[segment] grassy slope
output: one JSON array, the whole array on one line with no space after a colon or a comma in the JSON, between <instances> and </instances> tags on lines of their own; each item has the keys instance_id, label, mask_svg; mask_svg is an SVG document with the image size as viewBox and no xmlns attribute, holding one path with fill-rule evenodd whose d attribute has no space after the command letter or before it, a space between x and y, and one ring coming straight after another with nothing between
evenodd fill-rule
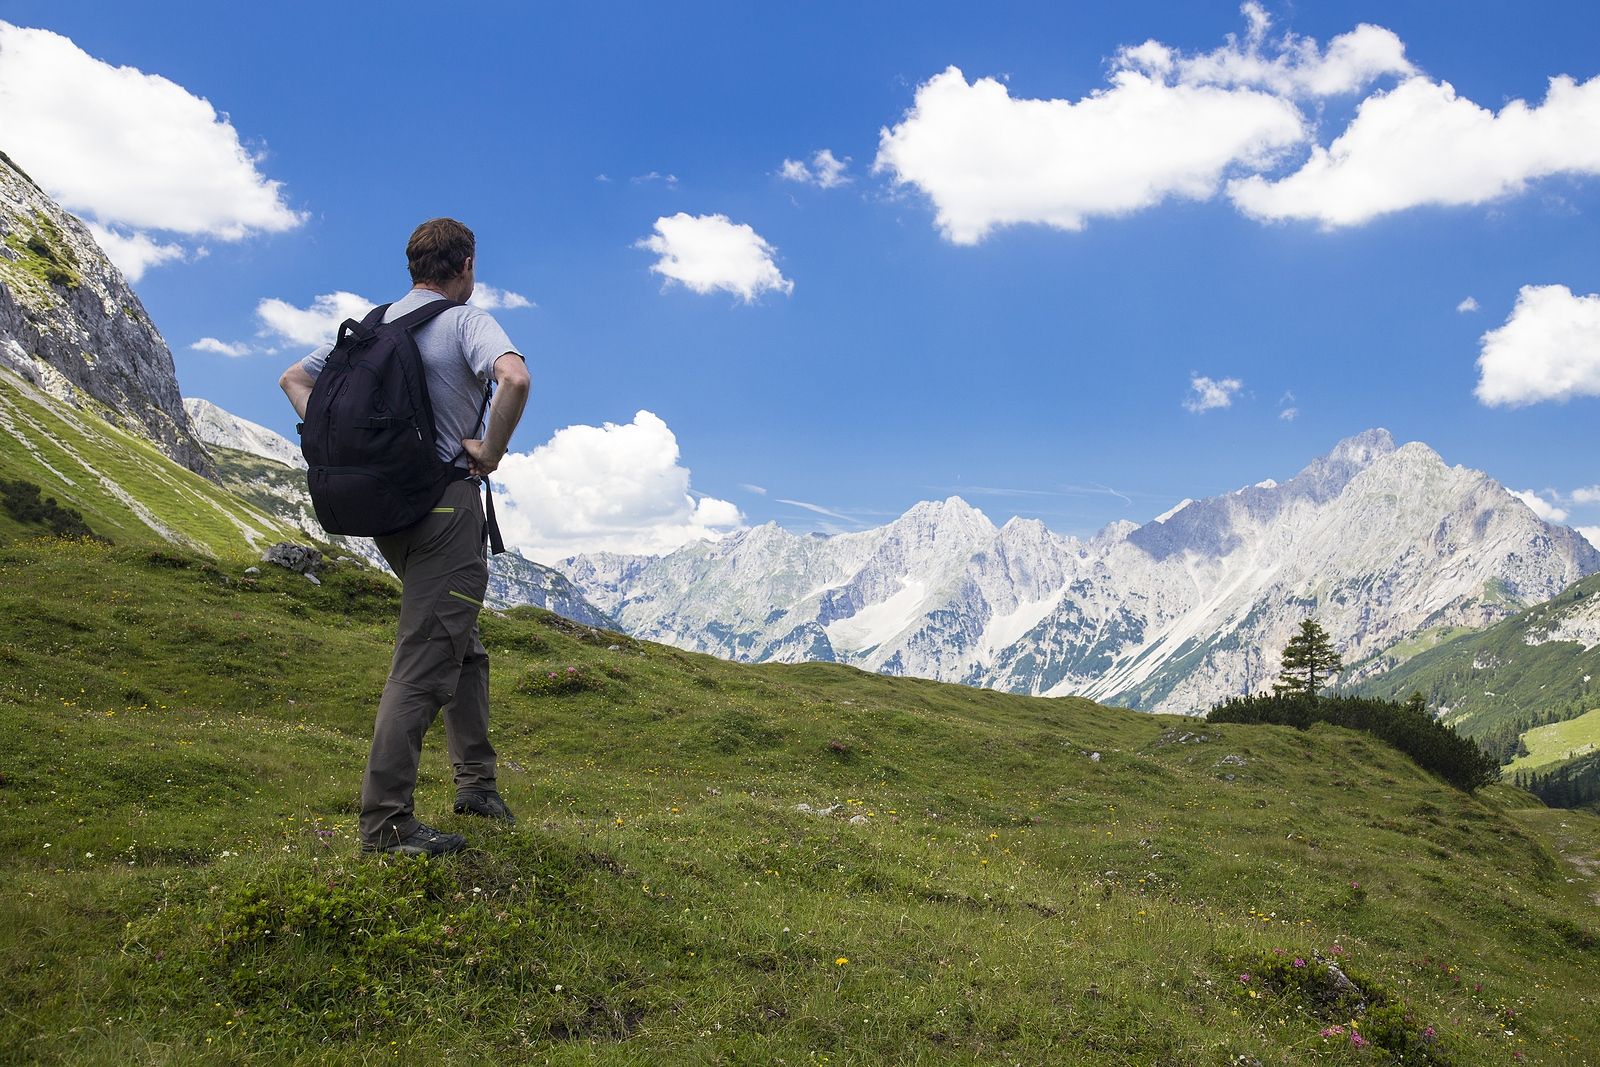
<instances>
[{"instance_id":1,"label":"grassy slope","mask_svg":"<svg viewBox=\"0 0 1600 1067\"><path fill-rule=\"evenodd\" d=\"M1593 751L1600 745L1600 709L1593 709L1578 718L1548 724L1528 731L1522 736L1530 752L1508 764L1505 769L1507 775L1517 772L1544 768Z\"/></svg>"},{"instance_id":2,"label":"grassy slope","mask_svg":"<svg viewBox=\"0 0 1600 1067\"><path fill-rule=\"evenodd\" d=\"M1466 633L1420 653L1398 667L1357 687L1359 691L1399 699L1418 689L1428 696L1430 705L1450 707L1448 720L1470 736L1483 736L1495 728L1528 715L1556 711L1574 717L1600 705L1600 646L1585 651L1577 642L1550 642L1529 646L1524 638L1531 629L1542 629L1541 620L1575 597L1600 595L1600 575L1593 575L1574 584L1549 602L1524 610L1485 630Z\"/></svg>"},{"instance_id":3,"label":"grassy slope","mask_svg":"<svg viewBox=\"0 0 1600 1067\"><path fill-rule=\"evenodd\" d=\"M305 540L305 534L286 526L258 508L172 462L149 441L120 430L90 412L78 411L47 399L9 372L0 371L0 477L25 479L41 486L45 495L81 512L92 530L119 543L161 543L165 539L129 505L133 500L155 524L196 550L216 558L255 554L276 540ZM0 510L0 538L26 534L11 517Z\"/></svg>"},{"instance_id":4,"label":"grassy slope","mask_svg":"<svg viewBox=\"0 0 1600 1067\"><path fill-rule=\"evenodd\" d=\"M152 1062L917 1063L1279 1063L1383 1061L1318 1033L1333 1021L1308 997L1262 989L1262 971L1339 946L1352 971L1407 1003L1413 1032L1432 1024L1458 1063L1581 1063L1600 1043L1600 952L1594 945L1600 818L1543 809L1504 786L1473 799L1449 789L1371 739L1337 730L1225 726L875 675L833 665L745 666L585 631L532 608L486 619L505 793L523 821L508 831L444 815L436 823L471 833L475 850L441 862L363 860L354 854L354 806L374 697L386 670L394 588L353 568L331 573L321 588L272 567L253 585L224 565L135 548L34 541L0 548L0 730L11 754L0 771L0 1006L0 1062ZM427 819L449 810L450 787L437 726L425 753L418 811ZM863 825L796 812L800 804L842 803Z\"/></svg>"}]
</instances>

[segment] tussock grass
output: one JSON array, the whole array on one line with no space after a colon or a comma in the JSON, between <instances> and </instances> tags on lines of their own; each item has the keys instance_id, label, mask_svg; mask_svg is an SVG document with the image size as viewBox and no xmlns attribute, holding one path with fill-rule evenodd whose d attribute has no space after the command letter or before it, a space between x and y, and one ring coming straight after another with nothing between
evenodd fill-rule
<instances>
[{"instance_id":1,"label":"tussock grass","mask_svg":"<svg viewBox=\"0 0 1600 1067\"><path fill-rule=\"evenodd\" d=\"M364 569L334 568L320 587L274 567L246 581L243 564L136 546L22 540L0 548L0 800L1 1062L154 1063L1223 1063L1584 1063L1600 1045L1596 886L1600 818L1547 810L1508 786L1463 795L1372 738L1333 727L1222 725L868 674L833 664L741 666L591 630L530 608L485 617L503 791L521 819L510 829L454 816L441 729L430 736L417 797L421 817L470 836L470 851L435 863L358 856L354 809L375 698L387 669L395 587ZM1329 962L1356 981L1360 1009L1329 976Z\"/></svg>"}]
</instances>

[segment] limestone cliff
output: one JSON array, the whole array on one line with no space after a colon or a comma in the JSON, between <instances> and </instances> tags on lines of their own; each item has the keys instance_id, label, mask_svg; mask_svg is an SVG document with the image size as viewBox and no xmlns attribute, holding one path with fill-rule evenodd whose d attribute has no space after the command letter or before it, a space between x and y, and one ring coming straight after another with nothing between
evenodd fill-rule
<instances>
[{"instance_id":1,"label":"limestone cliff","mask_svg":"<svg viewBox=\"0 0 1600 1067\"><path fill-rule=\"evenodd\" d=\"M194 433L182 403L171 352L119 270L107 258L82 222L60 207L0 151L0 363L58 399L95 412L123 428L152 440L182 466L210 476L210 456Z\"/></svg>"}]
</instances>

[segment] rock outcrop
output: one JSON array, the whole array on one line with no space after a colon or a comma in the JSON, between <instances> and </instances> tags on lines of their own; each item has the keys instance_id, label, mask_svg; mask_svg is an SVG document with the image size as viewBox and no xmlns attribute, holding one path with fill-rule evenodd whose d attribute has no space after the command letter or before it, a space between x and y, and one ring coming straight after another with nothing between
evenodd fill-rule
<instances>
[{"instance_id":1,"label":"rock outcrop","mask_svg":"<svg viewBox=\"0 0 1600 1067\"><path fill-rule=\"evenodd\" d=\"M93 410L111 422L152 440L183 467L210 476L209 454L194 433L182 405L171 352L119 270L107 258L82 222L61 208L0 151L0 363L61 401Z\"/></svg>"}]
</instances>

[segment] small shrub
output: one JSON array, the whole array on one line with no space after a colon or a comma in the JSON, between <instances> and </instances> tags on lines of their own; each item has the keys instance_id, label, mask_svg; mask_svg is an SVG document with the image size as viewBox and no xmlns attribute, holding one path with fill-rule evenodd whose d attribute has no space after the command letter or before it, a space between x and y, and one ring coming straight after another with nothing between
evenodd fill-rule
<instances>
[{"instance_id":1,"label":"small shrub","mask_svg":"<svg viewBox=\"0 0 1600 1067\"><path fill-rule=\"evenodd\" d=\"M1331 1024L1321 1029L1322 1038L1346 1041L1358 1051L1369 1044L1389 1054L1393 1063L1426 1067L1443 1067L1455 1063L1435 1027L1420 1024L1401 1000L1379 982L1337 962L1314 953L1298 956L1277 952L1260 955L1239 978L1238 989L1247 996L1257 991L1285 1000L1319 1022Z\"/></svg>"},{"instance_id":2,"label":"small shrub","mask_svg":"<svg viewBox=\"0 0 1600 1067\"><path fill-rule=\"evenodd\" d=\"M559 667L543 666L529 669L516 684L517 691L534 696L565 696L588 691L604 691L605 683L597 674L584 668L568 665Z\"/></svg>"},{"instance_id":3,"label":"small shrub","mask_svg":"<svg viewBox=\"0 0 1600 1067\"><path fill-rule=\"evenodd\" d=\"M95 535L82 516L76 509L59 505L53 497L44 497L40 486L24 480L0 479L0 502L10 516L27 525L42 525L54 536L65 538L88 538L110 543Z\"/></svg>"}]
</instances>

